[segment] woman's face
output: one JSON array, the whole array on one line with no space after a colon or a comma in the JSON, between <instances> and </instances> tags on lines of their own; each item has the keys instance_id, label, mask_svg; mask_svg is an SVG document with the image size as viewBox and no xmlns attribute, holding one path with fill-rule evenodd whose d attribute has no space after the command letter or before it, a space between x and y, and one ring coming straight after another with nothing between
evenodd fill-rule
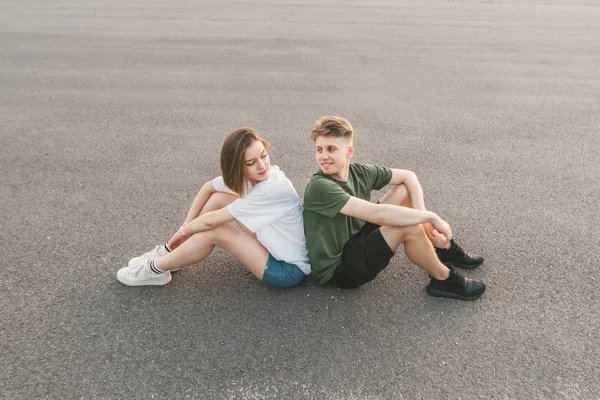
<instances>
[{"instance_id":1,"label":"woman's face","mask_svg":"<svg viewBox=\"0 0 600 400\"><path fill-rule=\"evenodd\" d=\"M253 186L265 180L269 177L270 169L270 161L268 153L263 144L260 140L256 140L244 151L244 169L246 178L250 181Z\"/></svg>"}]
</instances>

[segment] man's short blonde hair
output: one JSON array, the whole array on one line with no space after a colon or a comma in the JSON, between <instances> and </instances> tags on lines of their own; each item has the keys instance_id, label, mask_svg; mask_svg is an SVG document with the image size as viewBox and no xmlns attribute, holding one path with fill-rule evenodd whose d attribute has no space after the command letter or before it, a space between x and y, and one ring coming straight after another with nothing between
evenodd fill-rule
<instances>
[{"instance_id":1,"label":"man's short blonde hair","mask_svg":"<svg viewBox=\"0 0 600 400\"><path fill-rule=\"evenodd\" d=\"M311 138L314 143L319 136L329 136L342 137L347 138L351 143L353 136L353 129L349 121L344 118L335 116L323 116L318 120L316 121L311 133Z\"/></svg>"}]
</instances>

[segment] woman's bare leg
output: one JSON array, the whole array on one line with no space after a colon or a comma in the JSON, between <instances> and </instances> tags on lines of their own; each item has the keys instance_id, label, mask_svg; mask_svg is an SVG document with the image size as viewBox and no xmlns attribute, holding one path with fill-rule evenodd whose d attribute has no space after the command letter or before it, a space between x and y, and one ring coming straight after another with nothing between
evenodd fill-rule
<instances>
[{"instance_id":1,"label":"woman's bare leg","mask_svg":"<svg viewBox=\"0 0 600 400\"><path fill-rule=\"evenodd\" d=\"M211 195L207 201L204 206L196 217L203 214L207 212L214 211L226 207L238 198L238 196L231 194L220 192L216 192ZM167 245L171 251L172 251L186 241L188 237L182 237L176 232L169 241Z\"/></svg>"},{"instance_id":2,"label":"woman's bare leg","mask_svg":"<svg viewBox=\"0 0 600 400\"><path fill-rule=\"evenodd\" d=\"M155 266L164 271L177 269L202 261L211 253L215 246L220 247L232 255L241 263L245 266L257 277L262 280L263 272L267 262L269 254L267 250L255 239L230 224L224 224L209 231L201 232L195 234L190 237L181 245L170 253L155 261Z\"/></svg>"}]
</instances>

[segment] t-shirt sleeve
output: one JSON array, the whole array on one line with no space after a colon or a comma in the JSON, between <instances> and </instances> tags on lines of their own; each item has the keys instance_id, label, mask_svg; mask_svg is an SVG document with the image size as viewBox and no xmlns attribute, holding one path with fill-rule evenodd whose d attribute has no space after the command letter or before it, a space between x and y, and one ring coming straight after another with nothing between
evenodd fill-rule
<instances>
[{"instance_id":1,"label":"t-shirt sleeve","mask_svg":"<svg viewBox=\"0 0 600 400\"><path fill-rule=\"evenodd\" d=\"M304 198L304 208L311 211L324 215L330 218L334 218L346 204L351 197L351 195L347 193L337 184L324 177L317 177L310 182L305 191Z\"/></svg>"},{"instance_id":2,"label":"t-shirt sleeve","mask_svg":"<svg viewBox=\"0 0 600 400\"><path fill-rule=\"evenodd\" d=\"M253 232L255 232L264 227L271 224L279 219L287 212L299 203L298 197L293 190L278 190L274 188L257 187L249 192L247 195L234 201L227 208L231 215Z\"/></svg>"},{"instance_id":3,"label":"t-shirt sleeve","mask_svg":"<svg viewBox=\"0 0 600 400\"><path fill-rule=\"evenodd\" d=\"M362 164L363 167L365 167L372 185L372 190L379 190L388 185L391 180L392 176L392 172L390 168L376 166L368 164Z\"/></svg>"},{"instance_id":4,"label":"t-shirt sleeve","mask_svg":"<svg viewBox=\"0 0 600 400\"><path fill-rule=\"evenodd\" d=\"M222 176L219 176L213 180L213 185L216 191L219 192L223 192L231 194L237 194L227 187L225 184Z\"/></svg>"}]
</instances>

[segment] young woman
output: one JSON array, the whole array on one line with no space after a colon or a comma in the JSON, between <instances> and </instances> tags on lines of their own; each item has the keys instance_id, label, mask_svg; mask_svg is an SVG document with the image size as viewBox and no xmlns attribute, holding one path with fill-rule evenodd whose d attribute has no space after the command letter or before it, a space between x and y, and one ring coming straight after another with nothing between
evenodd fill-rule
<instances>
[{"instance_id":1,"label":"young woman","mask_svg":"<svg viewBox=\"0 0 600 400\"><path fill-rule=\"evenodd\" d=\"M302 208L297 194L291 182L277 166L271 166L268 152L269 144L251 128L240 128L230 133L223 144L220 160L222 175L206 183L197 194L191 206L184 223L167 244L158 246L141 256L131 259L126 267L117 271L117 278L121 283L131 286L154 285L165 285L171 281L171 271L202 261L218 246L231 254L258 278L270 286L279 287L290 287L299 283L311 272L303 227ZM231 224L234 220L240 229Z\"/></svg>"}]
</instances>

